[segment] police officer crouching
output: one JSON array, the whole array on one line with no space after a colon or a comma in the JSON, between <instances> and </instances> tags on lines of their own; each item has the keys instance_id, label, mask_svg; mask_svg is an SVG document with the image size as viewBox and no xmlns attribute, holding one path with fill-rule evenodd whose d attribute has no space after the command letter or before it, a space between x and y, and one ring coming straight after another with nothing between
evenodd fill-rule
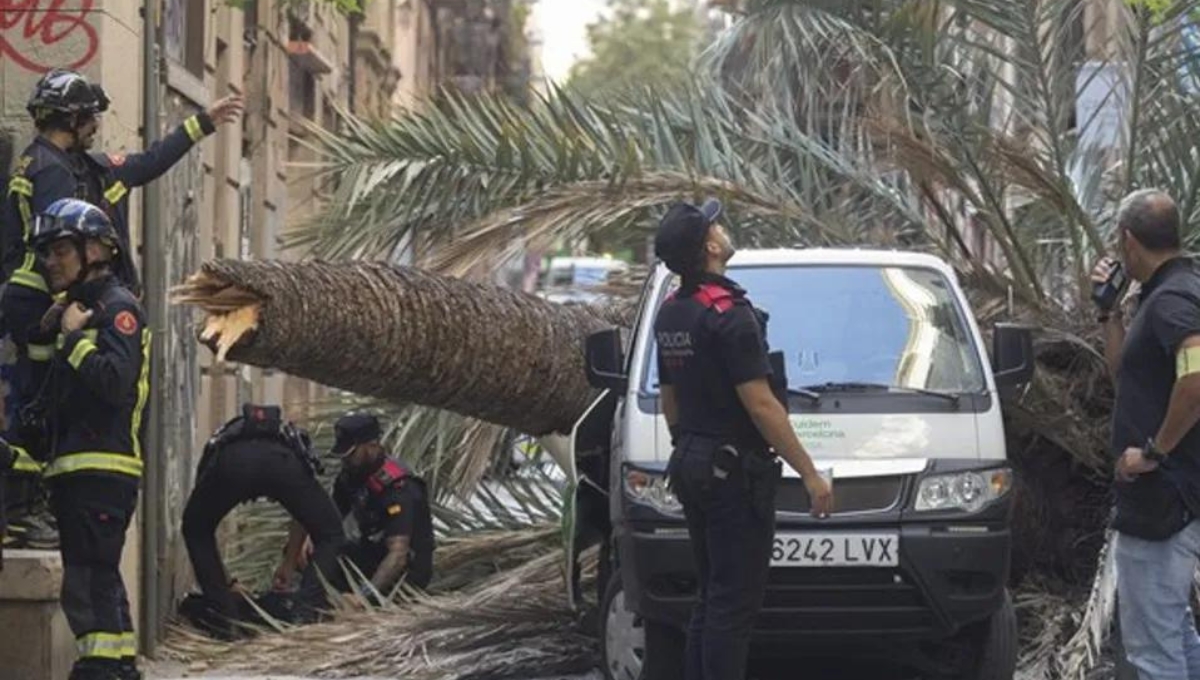
<instances>
[{"instance_id":1,"label":"police officer crouching","mask_svg":"<svg viewBox=\"0 0 1200 680\"><path fill-rule=\"evenodd\" d=\"M380 442L382 432L378 419L372 414L352 412L339 419L335 425L335 443L332 452L343 460L343 467L334 484L333 499L343 516L352 512L358 526L359 540L347 546L344 554L370 581L371 588L387 597L402 579L405 585L424 589L432 579L434 543L431 510L425 482L402 462L388 455ZM352 590L344 578L335 585L345 591ZM372 591L364 586L359 593L371 597Z\"/></svg>"},{"instance_id":2,"label":"police officer crouching","mask_svg":"<svg viewBox=\"0 0 1200 680\"><path fill-rule=\"evenodd\" d=\"M77 199L62 199L52 203L35 221L31 244L42 261L52 293L66 292L66 303L60 314L45 321L42 329L57 337L50 344L56 348L49 373L38 401L44 408L49 460L45 473L51 491L51 508L60 530L60 550L64 567L61 601L69 625L76 638L78 655L69 680L131 680L142 677L136 667L136 639L126 591L119 568L126 532L136 505L142 466L142 428L149 391L149 335L143 311L134 296L113 274L112 264L120 255L120 240L106 214L95 206Z\"/></svg>"},{"instance_id":3,"label":"police officer crouching","mask_svg":"<svg viewBox=\"0 0 1200 680\"><path fill-rule=\"evenodd\" d=\"M777 454L802 476L816 517L827 516L833 505L832 489L819 475L789 423L785 397L771 388L787 388L780 366L772 369L766 338L765 316L750 303L744 290L723 275L735 248L719 222L720 202L711 199L699 207L685 203L672 206L661 221L655 240L656 255L682 280L679 287L662 306L655 320L662 407L675 447L668 467L671 486L683 507L698 574L699 595L687 633L684 668L686 680L743 680L751 633L764 596L775 524L775 490L780 474ZM654 680L678 665L678 659L656 658L647 642L646 678ZM646 637L662 633L660 624L647 622Z\"/></svg>"},{"instance_id":4,"label":"police officer crouching","mask_svg":"<svg viewBox=\"0 0 1200 680\"><path fill-rule=\"evenodd\" d=\"M197 479L184 510L182 531L192 566L208 612L192 612L193 621L220 637L232 637L232 620L243 619L240 596L234 592L220 557L214 533L222 519L237 505L263 496L281 504L293 518L290 533L302 541L305 534L312 536L313 552L304 574L292 614L293 622L315 621L317 611L325 606L324 589L318 571L328 580L338 571L337 556L345 540L339 514L317 477L323 469L306 432L283 419L280 407L244 404L241 416L235 417L218 429L206 444L197 472Z\"/></svg>"}]
</instances>

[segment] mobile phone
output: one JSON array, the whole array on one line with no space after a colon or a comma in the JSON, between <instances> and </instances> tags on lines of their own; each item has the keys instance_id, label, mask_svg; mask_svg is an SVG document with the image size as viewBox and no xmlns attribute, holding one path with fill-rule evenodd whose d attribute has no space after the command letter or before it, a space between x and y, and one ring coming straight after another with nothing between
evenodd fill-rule
<instances>
[{"instance_id":1,"label":"mobile phone","mask_svg":"<svg viewBox=\"0 0 1200 680\"><path fill-rule=\"evenodd\" d=\"M1121 263L1117 262L1113 266L1108 277L1105 281L1093 284L1092 297L1093 302L1103 311L1111 310L1127 286L1129 281L1128 277L1124 271Z\"/></svg>"}]
</instances>

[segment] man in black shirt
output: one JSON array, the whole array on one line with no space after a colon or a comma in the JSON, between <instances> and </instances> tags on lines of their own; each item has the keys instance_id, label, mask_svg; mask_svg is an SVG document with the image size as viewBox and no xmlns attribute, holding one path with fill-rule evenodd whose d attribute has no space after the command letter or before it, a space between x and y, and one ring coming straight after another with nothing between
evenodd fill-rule
<instances>
[{"instance_id":1,"label":"man in black shirt","mask_svg":"<svg viewBox=\"0 0 1200 680\"><path fill-rule=\"evenodd\" d=\"M358 530L358 540L345 545L343 554L371 583L362 585L359 593L371 603L375 591L387 597L402 578L406 585L425 588L432 578L434 542L430 505L424 481L402 462L388 455L380 442L382 431L378 418L367 413L353 412L340 418L335 425L335 442L332 453L343 459L343 467L334 484L333 500L342 516L353 513ZM285 566L302 561L303 534L293 536L286 551ZM342 591L352 590L340 569L330 578L332 586Z\"/></svg>"},{"instance_id":2,"label":"man in black shirt","mask_svg":"<svg viewBox=\"0 0 1200 680\"><path fill-rule=\"evenodd\" d=\"M811 499L814 516L825 517L833 507L832 488L818 473L791 426L786 407L786 378L771 368L766 340L766 315L752 306L743 289L723 275L734 250L728 235L717 221L721 203L711 199L702 205L676 204L664 216L654 242L657 256L681 279L680 287L660 309L655 321L662 405L675 447L669 466L671 486L682 503L699 578L699 596L688 631L684 665L686 680L742 680L752 631L765 592L775 521L775 489L781 471L776 454L800 473ZM672 661L654 658L651 636L662 634L661 625L648 620L646 674L651 679Z\"/></svg>"},{"instance_id":3,"label":"man in black shirt","mask_svg":"<svg viewBox=\"0 0 1200 680\"><path fill-rule=\"evenodd\" d=\"M1125 653L1142 680L1184 680L1200 677L1200 642L1188 600L1200 550L1200 450L1200 306L1200 274L1195 263L1181 253L1179 210L1171 198L1159 190L1140 190L1125 198L1117 215L1121 260L1131 279L1141 283L1136 310L1126 329L1118 307L1100 310L1105 330L1105 355L1117 386L1110 447L1116 459L1116 511L1112 524L1117 533L1116 553L1120 623ZM1116 263L1106 258L1095 267L1093 281L1107 281Z\"/></svg>"}]
</instances>

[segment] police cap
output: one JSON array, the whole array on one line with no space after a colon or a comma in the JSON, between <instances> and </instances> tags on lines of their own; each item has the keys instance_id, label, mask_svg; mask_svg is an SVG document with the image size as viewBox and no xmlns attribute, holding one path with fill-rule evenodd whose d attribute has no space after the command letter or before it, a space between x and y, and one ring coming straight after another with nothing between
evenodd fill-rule
<instances>
[{"instance_id":1,"label":"police cap","mask_svg":"<svg viewBox=\"0 0 1200 680\"><path fill-rule=\"evenodd\" d=\"M655 254L672 271L680 275L691 273L701 265L700 260L709 229L716 221L722 211L722 205L718 199L709 199L699 206L683 202L672 205L660 222L655 239Z\"/></svg>"},{"instance_id":2,"label":"police cap","mask_svg":"<svg viewBox=\"0 0 1200 680\"><path fill-rule=\"evenodd\" d=\"M338 419L335 424L335 441L331 453L338 456L344 456L355 446L367 443L378 441L382 433L380 424L377 417L368 413L356 412L351 412Z\"/></svg>"}]
</instances>

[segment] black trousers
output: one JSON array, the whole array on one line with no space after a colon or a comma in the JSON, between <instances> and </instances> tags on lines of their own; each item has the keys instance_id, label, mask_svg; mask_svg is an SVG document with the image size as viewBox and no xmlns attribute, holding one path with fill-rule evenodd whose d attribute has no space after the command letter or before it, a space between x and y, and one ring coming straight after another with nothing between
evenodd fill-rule
<instances>
[{"instance_id":1,"label":"black trousers","mask_svg":"<svg viewBox=\"0 0 1200 680\"><path fill-rule=\"evenodd\" d=\"M137 503L138 481L132 478L105 474L74 473L50 479L51 509L58 523L60 534L60 550L64 566L61 603L69 625L76 638L79 663L131 661L136 657L136 640L126 589L119 570L125 536Z\"/></svg>"},{"instance_id":2,"label":"black trousers","mask_svg":"<svg viewBox=\"0 0 1200 680\"><path fill-rule=\"evenodd\" d=\"M229 589L229 579L219 553L215 533L220 521L238 504L260 497L266 497L281 504L307 531L313 542L314 553L302 578L300 598L305 605L318 608L325 605L324 591L317 570L328 580L338 572L337 557L345 539L340 515L328 494L300 459L284 445L260 439L234 442L214 454L214 458L200 476L184 510L182 532L197 581L205 597L227 618L236 618L239 610L237 596Z\"/></svg>"},{"instance_id":3,"label":"black trousers","mask_svg":"<svg viewBox=\"0 0 1200 680\"><path fill-rule=\"evenodd\" d=\"M671 485L682 504L698 574L699 595L688 629L683 663L685 680L744 680L752 631L763 601L768 576L775 521L774 498L780 472L779 465L760 454L720 449L716 441L684 435L669 464Z\"/></svg>"}]
</instances>

